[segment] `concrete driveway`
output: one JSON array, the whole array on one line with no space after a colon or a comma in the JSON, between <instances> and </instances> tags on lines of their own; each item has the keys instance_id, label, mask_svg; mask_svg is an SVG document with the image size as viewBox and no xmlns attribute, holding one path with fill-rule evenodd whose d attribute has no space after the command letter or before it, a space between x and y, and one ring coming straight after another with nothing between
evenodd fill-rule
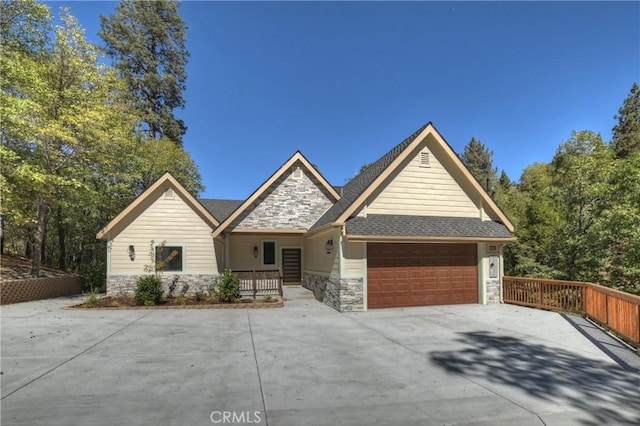
<instances>
[{"instance_id":1,"label":"concrete driveway","mask_svg":"<svg viewBox=\"0 0 640 426\"><path fill-rule=\"evenodd\" d=\"M4 306L1 313L2 371L1 425L210 425L215 424L318 425L563 425L640 424L640 357L592 329L595 340L582 334L591 326L578 318L566 318L558 314L507 305L488 306L470 305L381 310L343 315L315 301L307 290L288 287L286 296L291 299L283 309L247 310L66 310L72 299L59 299Z\"/></svg>"}]
</instances>

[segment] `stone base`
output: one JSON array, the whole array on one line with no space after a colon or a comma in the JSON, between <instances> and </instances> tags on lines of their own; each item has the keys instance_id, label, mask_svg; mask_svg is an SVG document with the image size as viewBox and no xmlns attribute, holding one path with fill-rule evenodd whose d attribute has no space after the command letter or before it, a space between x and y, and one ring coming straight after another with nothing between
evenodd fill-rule
<instances>
[{"instance_id":1,"label":"stone base","mask_svg":"<svg viewBox=\"0 0 640 426\"><path fill-rule=\"evenodd\" d=\"M500 284L500 280L494 279L485 281L486 295L486 304L497 304L501 303L500 296L500 290L501 286Z\"/></svg>"},{"instance_id":2,"label":"stone base","mask_svg":"<svg viewBox=\"0 0 640 426\"><path fill-rule=\"evenodd\" d=\"M169 290L169 287L173 280L178 277L177 285L174 291L174 295L180 295L185 285L188 285L188 289L185 294L191 295L198 291L206 291L211 284L215 283L218 275L208 274L191 274L173 275L166 273L160 276L163 283L163 289L166 294ZM134 295L138 279L142 276L121 275L119 276L109 276L107 279L107 296Z\"/></svg>"},{"instance_id":3,"label":"stone base","mask_svg":"<svg viewBox=\"0 0 640 426\"><path fill-rule=\"evenodd\" d=\"M316 299L341 312L359 311L363 311L363 280L360 278L339 278L335 276L304 272L302 286L312 291Z\"/></svg>"}]
</instances>

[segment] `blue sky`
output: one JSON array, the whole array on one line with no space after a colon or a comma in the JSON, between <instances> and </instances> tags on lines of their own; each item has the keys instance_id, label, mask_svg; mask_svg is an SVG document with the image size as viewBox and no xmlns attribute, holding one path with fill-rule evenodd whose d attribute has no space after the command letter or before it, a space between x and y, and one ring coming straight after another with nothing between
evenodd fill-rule
<instances>
[{"instance_id":1,"label":"blue sky","mask_svg":"<svg viewBox=\"0 0 640 426\"><path fill-rule=\"evenodd\" d=\"M198 165L206 188L202 198L246 198L298 149L335 185L341 185L365 163L376 159L430 120L459 154L473 135L494 151L494 164L516 181L525 166L537 161L549 161L560 143L570 138L572 130L593 130L610 140L615 114L635 81L640 81L640 2L197 2L183 2L180 13L189 26L187 47L191 54L187 72L186 108L176 113L189 126L184 145ZM55 14L61 5L68 5L86 31L88 40L98 43L99 15L113 14L116 2L49 2Z\"/></svg>"}]
</instances>

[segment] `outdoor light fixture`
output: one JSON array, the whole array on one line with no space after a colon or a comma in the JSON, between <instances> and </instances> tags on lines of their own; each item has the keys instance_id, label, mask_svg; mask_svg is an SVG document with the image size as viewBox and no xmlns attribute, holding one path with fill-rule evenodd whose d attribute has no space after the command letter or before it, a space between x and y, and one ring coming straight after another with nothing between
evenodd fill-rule
<instances>
[{"instance_id":1,"label":"outdoor light fixture","mask_svg":"<svg viewBox=\"0 0 640 426\"><path fill-rule=\"evenodd\" d=\"M330 254L332 252L333 248L333 241L331 238L329 241L328 239L325 245L325 250L327 254Z\"/></svg>"},{"instance_id":2,"label":"outdoor light fixture","mask_svg":"<svg viewBox=\"0 0 640 426\"><path fill-rule=\"evenodd\" d=\"M256 257L257 258L259 253L258 248L259 247L255 246L253 248L253 253L254 257Z\"/></svg>"},{"instance_id":3,"label":"outdoor light fixture","mask_svg":"<svg viewBox=\"0 0 640 426\"><path fill-rule=\"evenodd\" d=\"M128 250L129 257L131 261L134 261L135 257L135 250L134 245L129 245Z\"/></svg>"}]
</instances>

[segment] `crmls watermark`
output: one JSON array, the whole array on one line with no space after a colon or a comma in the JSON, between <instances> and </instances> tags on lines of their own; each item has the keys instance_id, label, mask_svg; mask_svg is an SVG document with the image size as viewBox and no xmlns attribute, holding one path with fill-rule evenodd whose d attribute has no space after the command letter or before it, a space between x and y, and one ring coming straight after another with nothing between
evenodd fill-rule
<instances>
[{"instance_id":1,"label":"crmls watermark","mask_svg":"<svg viewBox=\"0 0 640 426\"><path fill-rule=\"evenodd\" d=\"M260 411L252 411L254 412L246 411L239 412L233 411L213 411L210 415L210 419L212 423L217 424L251 424L260 423L262 420Z\"/></svg>"}]
</instances>

